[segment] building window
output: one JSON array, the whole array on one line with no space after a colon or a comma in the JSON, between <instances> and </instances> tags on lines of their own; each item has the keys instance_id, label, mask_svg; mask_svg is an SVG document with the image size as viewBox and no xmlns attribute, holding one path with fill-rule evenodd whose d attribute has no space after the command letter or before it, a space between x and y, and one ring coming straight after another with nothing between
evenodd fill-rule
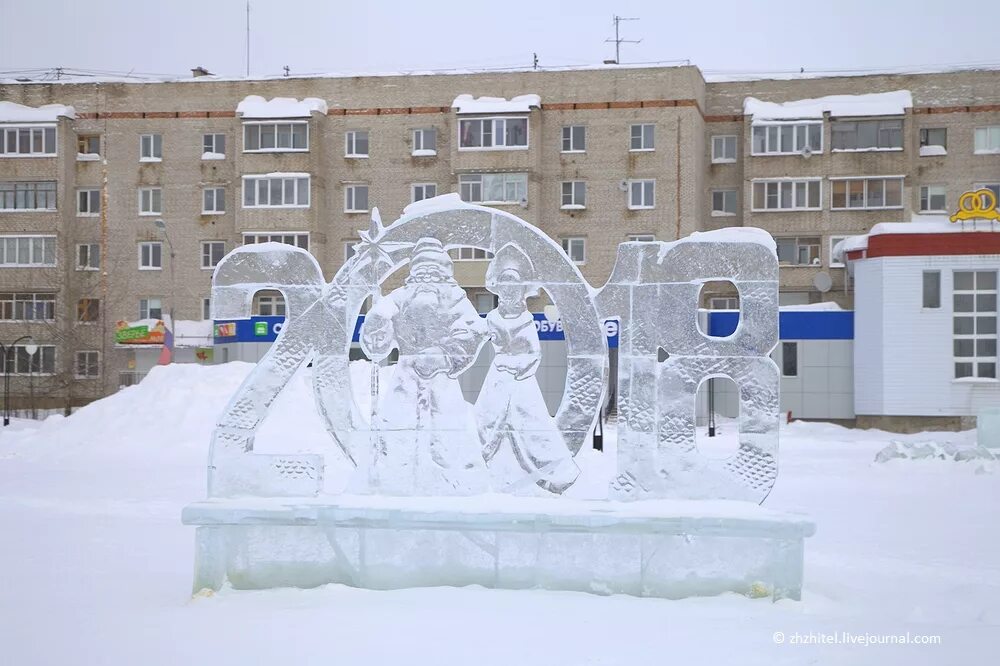
<instances>
[{"instance_id":1,"label":"building window","mask_svg":"<svg viewBox=\"0 0 1000 666\"><path fill-rule=\"evenodd\" d=\"M584 264L586 260L586 239L579 237L568 237L561 240L562 247L564 251L575 264Z\"/></svg>"},{"instance_id":2,"label":"building window","mask_svg":"<svg viewBox=\"0 0 1000 666\"><path fill-rule=\"evenodd\" d=\"M923 271L922 290L922 308L929 309L940 309L941 274L940 271Z\"/></svg>"},{"instance_id":3,"label":"building window","mask_svg":"<svg viewBox=\"0 0 1000 666\"><path fill-rule=\"evenodd\" d=\"M100 300L93 298L85 298L78 301L77 310L77 322L82 323L94 323L98 321L100 317Z\"/></svg>"},{"instance_id":4,"label":"building window","mask_svg":"<svg viewBox=\"0 0 1000 666\"><path fill-rule=\"evenodd\" d=\"M355 254L355 241L348 241L343 243L344 251L344 259L345 263L352 258Z\"/></svg>"},{"instance_id":5,"label":"building window","mask_svg":"<svg viewBox=\"0 0 1000 666\"><path fill-rule=\"evenodd\" d=\"M202 255L201 253L201 265L202 269L212 269L220 262L225 255L225 241L203 241L201 244Z\"/></svg>"},{"instance_id":6,"label":"building window","mask_svg":"<svg viewBox=\"0 0 1000 666\"><path fill-rule=\"evenodd\" d=\"M586 181L570 181L562 183L561 206L562 209L584 209L586 206Z\"/></svg>"},{"instance_id":7,"label":"building window","mask_svg":"<svg viewBox=\"0 0 1000 666\"><path fill-rule=\"evenodd\" d=\"M645 209L651 209L655 207L655 180L634 180L628 182L629 197L628 208L632 210Z\"/></svg>"},{"instance_id":8,"label":"building window","mask_svg":"<svg viewBox=\"0 0 1000 666\"><path fill-rule=\"evenodd\" d=\"M903 146L903 137L902 133L903 123L901 119L883 120L839 121L831 123L831 142L833 151L878 150L901 150Z\"/></svg>"},{"instance_id":9,"label":"building window","mask_svg":"<svg viewBox=\"0 0 1000 666\"><path fill-rule=\"evenodd\" d=\"M493 255L485 250L466 246L449 250L449 256L456 261L474 261L492 259Z\"/></svg>"},{"instance_id":10,"label":"building window","mask_svg":"<svg viewBox=\"0 0 1000 666\"><path fill-rule=\"evenodd\" d=\"M283 175L243 176L243 208L286 208L291 207L308 208L310 204L310 176L306 174L289 174Z\"/></svg>"},{"instance_id":11,"label":"building window","mask_svg":"<svg viewBox=\"0 0 1000 666\"><path fill-rule=\"evenodd\" d=\"M283 121L285 122L244 122L244 152L300 152L309 150L309 134L307 121L295 122Z\"/></svg>"},{"instance_id":12,"label":"building window","mask_svg":"<svg viewBox=\"0 0 1000 666\"><path fill-rule=\"evenodd\" d=\"M203 203L202 214L225 214L225 188L219 187L203 188Z\"/></svg>"},{"instance_id":13,"label":"building window","mask_svg":"<svg viewBox=\"0 0 1000 666\"><path fill-rule=\"evenodd\" d=\"M995 126L981 127L975 129L974 140L974 154L995 154L1000 153L1000 125Z\"/></svg>"},{"instance_id":14,"label":"building window","mask_svg":"<svg viewBox=\"0 0 1000 666\"><path fill-rule=\"evenodd\" d=\"M153 319L156 320L162 319L162 300L159 298L144 298L139 300L139 320Z\"/></svg>"},{"instance_id":15,"label":"building window","mask_svg":"<svg viewBox=\"0 0 1000 666\"><path fill-rule=\"evenodd\" d=\"M76 270L98 270L100 267L100 245L95 242L90 244L78 244L76 247Z\"/></svg>"},{"instance_id":16,"label":"building window","mask_svg":"<svg viewBox=\"0 0 1000 666\"><path fill-rule=\"evenodd\" d=\"M848 236L831 236L829 239L829 259L828 263L829 267L834 268L834 267L841 268L845 267L845 261L836 261L834 258L834 250L837 245L848 238Z\"/></svg>"},{"instance_id":17,"label":"building window","mask_svg":"<svg viewBox=\"0 0 1000 666\"><path fill-rule=\"evenodd\" d=\"M100 214L101 194L100 190L96 189L82 189L77 191L77 215L81 217L96 216Z\"/></svg>"},{"instance_id":18,"label":"building window","mask_svg":"<svg viewBox=\"0 0 1000 666\"><path fill-rule=\"evenodd\" d=\"M273 290L259 292L255 295L253 305L253 312L255 316L286 316L286 307L285 300L281 292Z\"/></svg>"},{"instance_id":19,"label":"building window","mask_svg":"<svg viewBox=\"0 0 1000 666\"><path fill-rule=\"evenodd\" d=\"M0 157L39 156L56 156L56 128L45 126L19 126L17 127L0 127Z\"/></svg>"},{"instance_id":20,"label":"building window","mask_svg":"<svg viewBox=\"0 0 1000 666\"><path fill-rule=\"evenodd\" d=\"M153 188L140 188L139 193L139 215L143 216L156 215L162 214L162 189L158 187Z\"/></svg>"},{"instance_id":21,"label":"building window","mask_svg":"<svg viewBox=\"0 0 1000 666\"><path fill-rule=\"evenodd\" d=\"M56 296L51 293L7 293L0 293L0 321L15 322L31 321L44 322L50 322L55 320L54 312Z\"/></svg>"},{"instance_id":22,"label":"building window","mask_svg":"<svg viewBox=\"0 0 1000 666\"><path fill-rule=\"evenodd\" d=\"M366 130L353 130L347 132L345 136L345 157L369 157L369 132Z\"/></svg>"},{"instance_id":23,"label":"building window","mask_svg":"<svg viewBox=\"0 0 1000 666\"><path fill-rule=\"evenodd\" d=\"M720 216L734 216L737 212L737 190L733 189L726 189L722 190L712 190L712 209L711 214L713 217Z\"/></svg>"},{"instance_id":24,"label":"building window","mask_svg":"<svg viewBox=\"0 0 1000 666\"><path fill-rule=\"evenodd\" d=\"M993 183L976 183L973 188L977 190L982 189L987 189L993 192L996 203L996 208L1000 209L1000 183L995 182ZM987 197L982 197L982 206L984 207L988 205Z\"/></svg>"},{"instance_id":25,"label":"building window","mask_svg":"<svg viewBox=\"0 0 1000 666\"><path fill-rule=\"evenodd\" d=\"M919 132L919 143L920 147L931 146L939 146L943 148L947 148L947 128L921 128Z\"/></svg>"},{"instance_id":26,"label":"building window","mask_svg":"<svg viewBox=\"0 0 1000 666\"><path fill-rule=\"evenodd\" d=\"M0 211L21 211L56 210L57 206L56 192L57 186L55 181L40 181L36 182L0 182Z\"/></svg>"},{"instance_id":27,"label":"building window","mask_svg":"<svg viewBox=\"0 0 1000 666\"><path fill-rule=\"evenodd\" d=\"M345 185L345 200L344 211L348 213L361 213L368 212L369 208L369 186L362 184Z\"/></svg>"},{"instance_id":28,"label":"building window","mask_svg":"<svg viewBox=\"0 0 1000 666\"><path fill-rule=\"evenodd\" d=\"M309 250L309 233L297 232L249 232L243 234L243 244L250 244L272 242L282 243Z\"/></svg>"},{"instance_id":29,"label":"building window","mask_svg":"<svg viewBox=\"0 0 1000 666\"><path fill-rule=\"evenodd\" d=\"M158 270L162 269L162 243L157 241L155 242L142 242L138 244L138 268L141 270Z\"/></svg>"},{"instance_id":30,"label":"building window","mask_svg":"<svg viewBox=\"0 0 1000 666\"><path fill-rule=\"evenodd\" d=\"M162 134L143 134L140 138L140 162L158 162L162 160Z\"/></svg>"},{"instance_id":31,"label":"building window","mask_svg":"<svg viewBox=\"0 0 1000 666\"><path fill-rule=\"evenodd\" d=\"M203 159L206 154L214 156L224 156L226 151L226 135L221 133L203 134Z\"/></svg>"},{"instance_id":32,"label":"building window","mask_svg":"<svg viewBox=\"0 0 1000 666\"><path fill-rule=\"evenodd\" d=\"M76 360L75 365L75 378L80 379L88 379L100 377L99 351L86 351L77 351L75 356Z\"/></svg>"},{"instance_id":33,"label":"building window","mask_svg":"<svg viewBox=\"0 0 1000 666\"><path fill-rule=\"evenodd\" d=\"M412 135L413 139L412 144L412 155L417 156L432 156L437 154L437 132L436 128L431 127L429 128L420 128L414 129Z\"/></svg>"},{"instance_id":34,"label":"building window","mask_svg":"<svg viewBox=\"0 0 1000 666\"><path fill-rule=\"evenodd\" d=\"M9 235L0 237L0 267L54 267L56 263L56 236L26 235L19 236Z\"/></svg>"},{"instance_id":35,"label":"building window","mask_svg":"<svg viewBox=\"0 0 1000 666\"><path fill-rule=\"evenodd\" d=\"M656 237L652 234L631 234L626 237L629 242L654 242Z\"/></svg>"},{"instance_id":36,"label":"building window","mask_svg":"<svg viewBox=\"0 0 1000 666\"><path fill-rule=\"evenodd\" d=\"M798 342L782 342L782 376L789 377L798 377Z\"/></svg>"},{"instance_id":37,"label":"building window","mask_svg":"<svg viewBox=\"0 0 1000 666\"><path fill-rule=\"evenodd\" d=\"M753 180L753 211L821 210L821 179L811 179L809 180Z\"/></svg>"},{"instance_id":38,"label":"building window","mask_svg":"<svg viewBox=\"0 0 1000 666\"><path fill-rule=\"evenodd\" d=\"M202 299L202 320L211 320L211 299L207 297Z\"/></svg>"},{"instance_id":39,"label":"building window","mask_svg":"<svg viewBox=\"0 0 1000 666\"><path fill-rule=\"evenodd\" d=\"M809 153L819 153L823 151L822 139L823 131L822 122L813 122L809 123L791 123L757 124L752 127L752 155L787 155Z\"/></svg>"},{"instance_id":40,"label":"building window","mask_svg":"<svg viewBox=\"0 0 1000 666\"><path fill-rule=\"evenodd\" d=\"M435 183L414 183L411 188L411 198L412 202L415 202L431 198L437 196L436 185Z\"/></svg>"},{"instance_id":41,"label":"building window","mask_svg":"<svg viewBox=\"0 0 1000 666\"><path fill-rule=\"evenodd\" d=\"M655 125L651 124L634 124L630 126L630 151L651 151L655 149Z\"/></svg>"},{"instance_id":42,"label":"building window","mask_svg":"<svg viewBox=\"0 0 1000 666\"><path fill-rule=\"evenodd\" d=\"M582 125L562 126L562 146L561 151L565 153L586 152L586 127Z\"/></svg>"},{"instance_id":43,"label":"building window","mask_svg":"<svg viewBox=\"0 0 1000 666\"><path fill-rule=\"evenodd\" d=\"M731 163L736 162L737 136L733 135L718 135L712 137L712 152L711 159L712 163Z\"/></svg>"},{"instance_id":44,"label":"building window","mask_svg":"<svg viewBox=\"0 0 1000 666\"><path fill-rule=\"evenodd\" d=\"M777 250L779 264L807 266L820 264L820 239L816 237L787 237L783 238L776 238Z\"/></svg>"},{"instance_id":45,"label":"building window","mask_svg":"<svg viewBox=\"0 0 1000 666\"><path fill-rule=\"evenodd\" d=\"M955 377L997 379L997 321L998 271L955 271L953 275L954 345Z\"/></svg>"},{"instance_id":46,"label":"building window","mask_svg":"<svg viewBox=\"0 0 1000 666\"><path fill-rule=\"evenodd\" d=\"M100 135L78 135L77 140L77 151L78 155L96 156L100 156L100 144L101 142Z\"/></svg>"},{"instance_id":47,"label":"building window","mask_svg":"<svg viewBox=\"0 0 1000 666\"><path fill-rule=\"evenodd\" d=\"M832 197L831 206L832 210L902 208L902 197L903 177L894 177L892 178L866 178L832 179Z\"/></svg>"},{"instance_id":48,"label":"building window","mask_svg":"<svg viewBox=\"0 0 1000 666\"><path fill-rule=\"evenodd\" d=\"M920 201L919 208L920 212L946 212L946 187L943 185L928 185L920 187Z\"/></svg>"},{"instance_id":49,"label":"building window","mask_svg":"<svg viewBox=\"0 0 1000 666\"><path fill-rule=\"evenodd\" d=\"M739 301L738 297L711 297L709 300L709 309L714 310L739 310Z\"/></svg>"},{"instance_id":50,"label":"building window","mask_svg":"<svg viewBox=\"0 0 1000 666\"><path fill-rule=\"evenodd\" d=\"M477 203L494 203L498 204L527 202L527 173L499 173L497 174L466 174L459 177L460 196L463 201Z\"/></svg>"},{"instance_id":51,"label":"building window","mask_svg":"<svg viewBox=\"0 0 1000 666\"><path fill-rule=\"evenodd\" d=\"M524 117L502 117L494 118L461 119L459 123L459 143L460 149L521 149L528 147L528 119Z\"/></svg>"},{"instance_id":52,"label":"building window","mask_svg":"<svg viewBox=\"0 0 1000 666\"><path fill-rule=\"evenodd\" d=\"M29 355L25 345L18 345L9 348L5 361L0 369L0 374L21 375L50 375L55 374L56 347L52 345L38 345L34 354Z\"/></svg>"}]
</instances>

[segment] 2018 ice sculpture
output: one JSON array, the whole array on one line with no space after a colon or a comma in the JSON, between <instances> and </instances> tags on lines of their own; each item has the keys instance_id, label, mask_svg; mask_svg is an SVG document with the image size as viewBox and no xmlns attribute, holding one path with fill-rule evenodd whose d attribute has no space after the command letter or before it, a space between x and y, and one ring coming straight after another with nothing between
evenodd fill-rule
<instances>
[{"instance_id":1,"label":"2018 ice sculpture","mask_svg":"<svg viewBox=\"0 0 1000 666\"><path fill-rule=\"evenodd\" d=\"M700 234L679 241L622 243L611 278L601 290L592 289L556 242L516 216L446 195L408 207L401 219L384 228L376 212L351 257L328 284L310 253L281 243L245 246L229 254L214 271L212 300L215 318L248 317L253 296L260 289L279 289L287 301L284 330L222 414L210 445L209 499L185 508L184 522L198 525L195 588L301 586L338 582L370 588L474 584L509 588L536 587L676 597L732 590L798 598L801 585L803 539L815 529L807 520L759 508L777 478L778 372L768 355L777 342L777 262L772 238L760 229L738 229ZM345 493L324 494L322 455L266 455L254 452L254 436L270 405L298 368L310 361L318 411L354 472ZM585 500L560 497L581 473L573 458L586 443L606 396L609 358L603 320L612 318L620 321L617 470L607 498ZM711 461L697 450L694 433L695 397L702 380L729 376L740 388L739 452L726 461ZM543 290L559 312L568 347L565 393L555 417L549 415L534 375L540 357L539 338L526 300ZM700 285L721 278L739 289L742 317L736 332L727 338L709 338L697 326ZM448 248L473 247L492 253L485 284L500 304L482 319L455 280ZM360 346L372 361L371 412L363 415L355 400L347 359L358 315L366 298L373 300L360 331ZM488 343L494 347L493 360L475 406L464 400L457 380ZM395 351L399 355L387 387L379 386L377 367ZM381 283L408 263L410 272L401 285L383 296Z\"/></svg>"}]
</instances>

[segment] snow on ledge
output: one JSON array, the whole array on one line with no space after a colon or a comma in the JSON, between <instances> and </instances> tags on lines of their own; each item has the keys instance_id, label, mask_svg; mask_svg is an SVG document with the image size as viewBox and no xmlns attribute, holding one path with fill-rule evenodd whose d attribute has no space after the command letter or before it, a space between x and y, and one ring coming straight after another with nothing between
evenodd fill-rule
<instances>
[{"instance_id":1,"label":"snow on ledge","mask_svg":"<svg viewBox=\"0 0 1000 666\"><path fill-rule=\"evenodd\" d=\"M457 95L452 104L452 108L459 114L513 113L527 113L533 108L541 107L540 96L536 94L527 94L513 97L509 100L498 97L485 97L474 98L469 94Z\"/></svg>"},{"instance_id":2,"label":"snow on ledge","mask_svg":"<svg viewBox=\"0 0 1000 666\"><path fill-rule=\"evenodd\" d=\"M77 153L76 157L76 161L80 162L91 161L101 161L101 156L97 153Z\"/></svg>"},{"instance_id":3,"label":"snow on ledge","mask_svg":"<svg viewBox=\"0 0 1000 666\"><path fill-rule=\"evenodd\" d=\"M236 111L239 116L250 119L263 118L309 118L314 111L326 115L328 109L327 102L318 98L305 98L301 101L295 98L277 97L269 100L257 95L248 95L238 105Z\"/></svg>"},{"instance_id":4,"label":"snow on ledge","mask_svg":"<svg viewBox=\"0 0 1000 666\"><path fill-rule=\"evenodd\" d=\"M56 122L59 117L76 118L75 107L57 104L50 104L37 107L32 107L6 101L0 101L0 122Z\"/></svg>"},{"instance_id":5,"label":"snow on ledge","mask_svg":"<svg viewBox=\"0 0 1000 666\"><path fill-rule=\"evenodd\" d=\"M765 102L753 97L747 97L744 101L744 115L752 116L754 120L771 120L822 119L826 111L833 117L895 116L904 114L906 108L912 108L912 96L909 90L899 90L891 92L854 95L834 95L811 99L795 100L781 103Z\"/></svg>"},{"instance_id":6,"label":"snow on ledge","mask_svg":"<svg viewBox=\"0 0 1000 666\"><path fill-rule=\"evenodd\" d=\"M224 153L210 152L204 152L201 157L202 160L224 160L226 156Z\"/></svg>"},{"instance_id":7,"label":"snow on ledge","mask_svg":"<svg viewBox=\"0 0 1000 666\"><path fill-rule=\"evenodd\" d=\"M925 145L919 147L919 154L921 157L928 156L942 156L947 155L947 151L944 146L936 145Z\"/></svg>"}]
</instances>

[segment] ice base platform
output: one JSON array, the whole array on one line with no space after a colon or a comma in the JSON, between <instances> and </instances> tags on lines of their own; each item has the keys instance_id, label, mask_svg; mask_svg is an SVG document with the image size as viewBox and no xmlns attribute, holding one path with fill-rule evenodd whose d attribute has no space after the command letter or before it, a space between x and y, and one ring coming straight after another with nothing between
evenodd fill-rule
<instances>
[{"instance_id":1,"label":"ice base platform","mask_svg":"<svg viewBox=\"0 0 1000 666\"><path fill-rule=\"evenodd\" d=\"M815 533L815 525L805 516L777 512L746 502L657 500L625 502L483 495L470 497L403 497L341 495L310 498L224 498L197 502L183 509L183 523L197 526L194 590L218 589L227 583L238 590L289 587L310 588L334 582L369 589L479 585L490 588L563 590L669 598L715 595L729 591L756 597L800 599L803 576L804 539Z\"/></svg>"}]
</instances>

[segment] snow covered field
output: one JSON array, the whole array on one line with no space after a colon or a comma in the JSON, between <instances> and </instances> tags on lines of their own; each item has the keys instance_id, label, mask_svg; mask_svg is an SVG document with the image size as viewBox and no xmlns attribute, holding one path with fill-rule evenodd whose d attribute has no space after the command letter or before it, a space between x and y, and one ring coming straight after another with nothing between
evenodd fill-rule
<instances>
[{"instance_id":1,"label":"snow covered field","mask_svg":"<svg viewBox=\"0 0 1000 666\"><path fill-rule=\"evenodd\" d=\"M996 663L1000 640L1000 463L925 460L873 464L875 453L893 439L972 443L975 432L901 436L797 422L782 429L781 474L766 507L810 513L819 529L807 543L803 602L754 600L734 595L678 601L551 592L440 588L384 592L333 586L312 590L232 591L192 600L193 529L179 524L182 506L205 496L205 464L212 423L251 365L234 363L211 367L180 365L156 368L143 383L84 409L68 419L53 417L42 423L18 421L0 434L0 663L21 666L36 664L478 664L966 664ZM257 442L261 450L313 449L337 460L317 417L303 376L278 403ZM588 453L578 493L599 492L608 472L601 453ZM940 636L939 644L858 644L906 634ZM848 640L850 644L792 644L798 634L805 640Z\"/></svg>"}]
</instances>

